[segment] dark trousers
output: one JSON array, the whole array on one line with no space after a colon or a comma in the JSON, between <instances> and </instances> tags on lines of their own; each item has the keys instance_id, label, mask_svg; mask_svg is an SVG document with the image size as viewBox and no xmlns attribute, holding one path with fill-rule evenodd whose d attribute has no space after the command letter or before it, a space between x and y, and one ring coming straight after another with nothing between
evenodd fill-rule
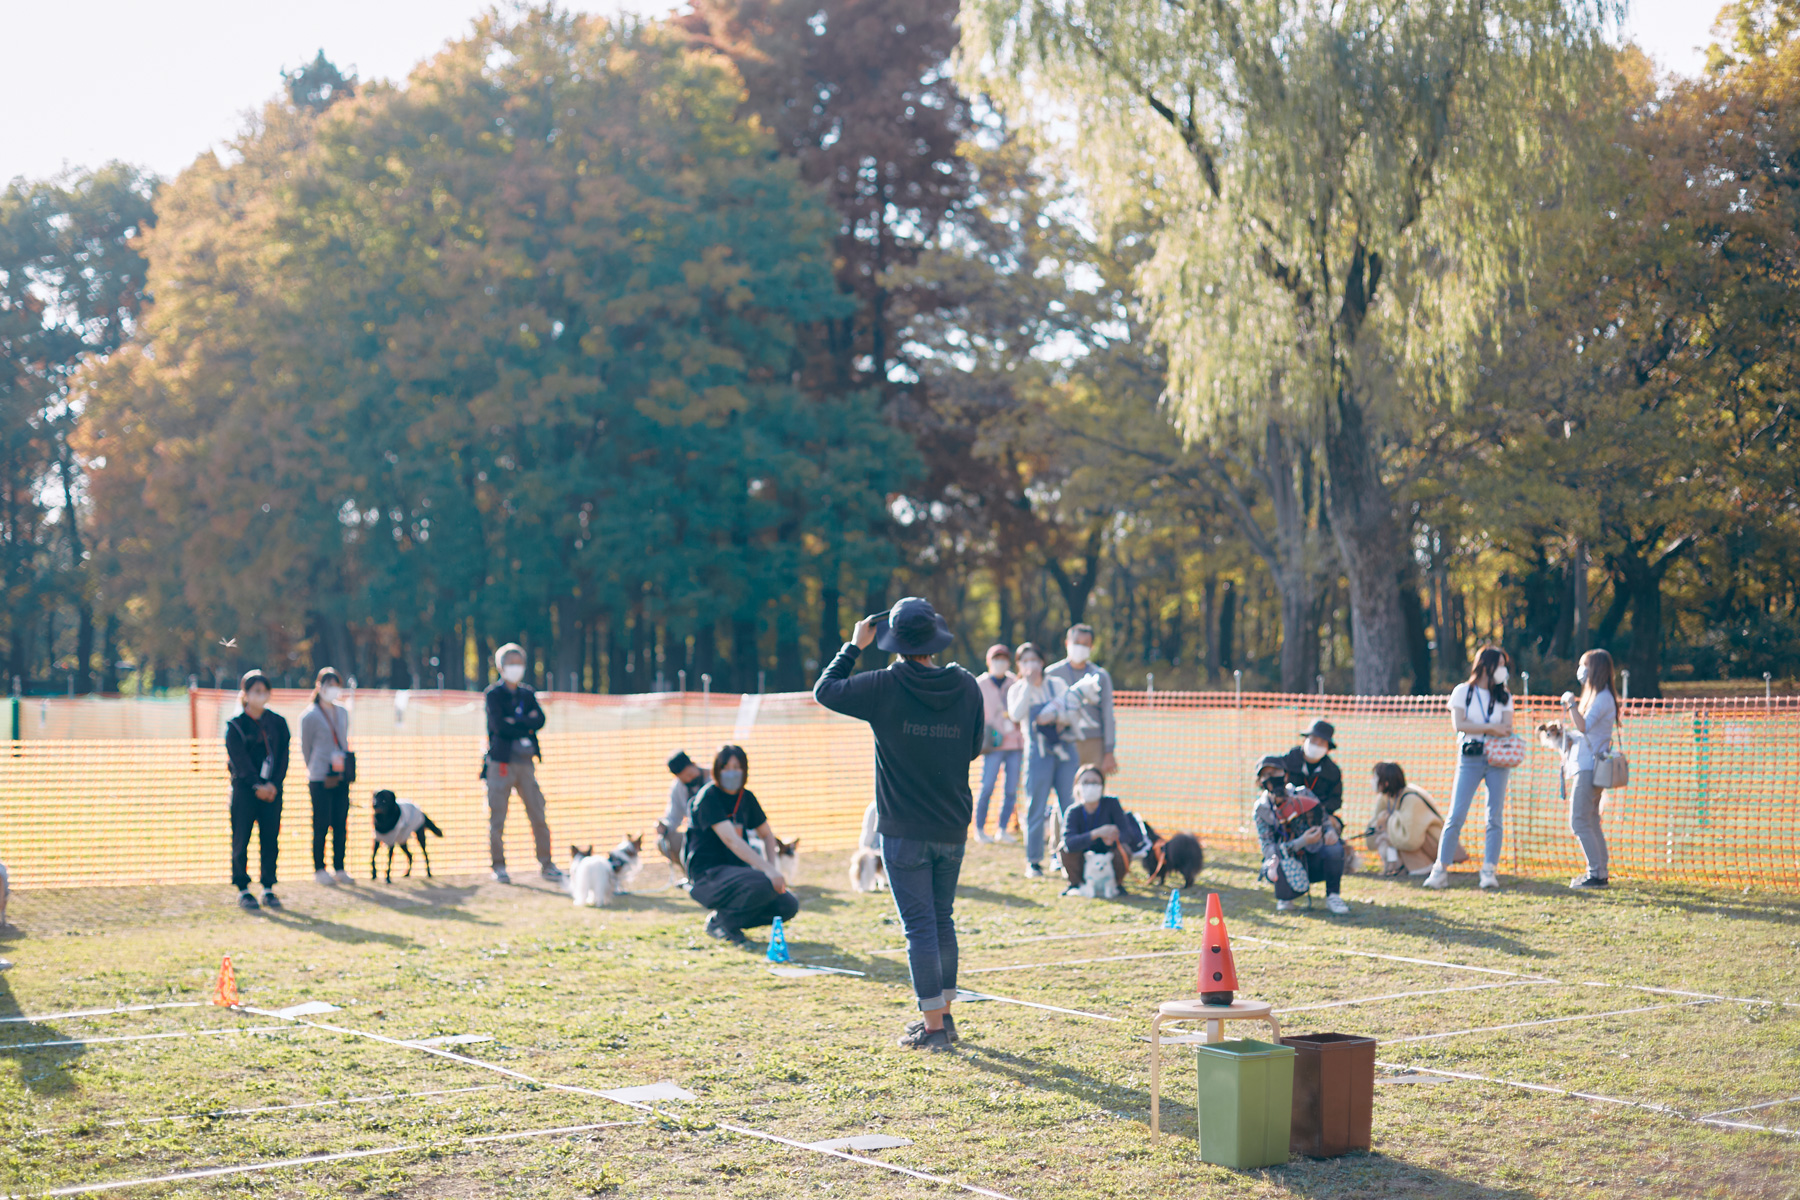
<instances>
[{"instance_id":1,"label":"dark trousers","mask_svg":"<svg viewBox=\"0 0 1800 1200\"><path fill-rule=\"evenodd\" d=\"M1087 852L1079 853L1062 850L1060 854L1062 865L1070 885L1079 887L1085 880L1085 858ZM1112 844L1115 878L1121 888L1125 886L1131 859L1119 842ZM1092 849L1098 851L1104 848L1100 843L1092 843Z\"/></svg>"},{"instance_id":2,"label":"dark trousers","mask_svg":"<svg viewBox=\"0 0 1800 1200\"><path fill-rule=\"evenodd\" d=\"M729 928L740 929L771 924L776 917L790 922L800 909L799 899L791 889L778 895L769 879L762 871L746 866L714 866L691 884L690 896L703 907L717 912L722 924Z\"/></svg>"},{"instance_id":3,"label":"dark trousers","mask_svg":"<svg viewBox=\"0 0 1800 1200\"><path fill-rule=\"evenodd\" d=\"M965 843L939 843L882 835L882 856L893 897L905 932L911 980L921 1012L945 1008L955 996L958 961L958 947L953 917L955 893L965 852Z\"/></svg>"},{"instance_id":4,"label":"dark trousers","mask_svg":"<svg viewBox=\"0 0 1800 1200\"><path fill-rule=\"evenodd\" d=\"M232 832L232 883L240 890L248 889L251 881L247 863L248 845L253 828L259 832L260 872L262 886L266 889L275 886L282 801L279 788L273 801L258 800L251 786L233 786L230 805L230 816Z\"/></svg>"},{"instance_id":5,"label":"dark trousers","mask_svg":"<svg viewBox=\"0 0 1800 1200\"><path fill-rule=\"evenodd\" d=\"M1344 864L1344 847L1341 843L1325 846L1304 852L1302 856L1306 864L1310 883L1324 881L1327 895L1339 894ZM1274 890L1278 899L1291 900L1302 894L1293 890L1288 884L1282 872L1277 869L1274 880Z\"/></svg>"},{"instance_id":6,"label":"dark trousers","mask_svg":"<svg viewBox=\"0 0 1800 1200\"><path fill-rule=\"evenodd\" d=\"M312 811L312 851L315 871L325 870L325 845L327 833L332 835L332 865L335 870L343 871L347 836L347 818L349 806L349 785L344 783L329 787L325 782L309 782Z\"/></svg>"}]
</instances>

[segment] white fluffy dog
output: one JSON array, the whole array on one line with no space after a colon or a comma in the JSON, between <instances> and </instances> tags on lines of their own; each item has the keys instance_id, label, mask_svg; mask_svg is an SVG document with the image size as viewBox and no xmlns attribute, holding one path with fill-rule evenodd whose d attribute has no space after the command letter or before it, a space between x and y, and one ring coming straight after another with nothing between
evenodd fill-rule
<instances>
[{"instance_id":1,"label":"white fluffy dog","mask_svg":"<svg viewBox=\"0 0 1800 1200\"><path fill-rule=\"evenodd\" d=\"M565 884L576 906L605 907L616 894L627 891L641 864L641 835L624 839L607 857L594 856L591 846L584 850L572 846L572 866L565 877Z\"/></svg>"},{"instance_id":2,"label":"white fluffy dog","mask_svg":"<svg viewBox=\"0 0 1800 1200\"><path fill-rule=\"evenodd\" d=\"M1119 889L1116 877L1114 855L1109 851L1103 852L1089 852L1085 854L1083 882L1073 893L1088 898L1112 899L1118 896Z\"/></svg>"},{"instance_id":3,"label":"white fluffy dog","mask_svg":"<svg viewBox=\"0 0 1800 1200\"><path fill-rule=\"evenodd\" d=\"M888 887L880 846L880 836L876 829L878 818L876 805L872 800L865 811L859 844L849 863L848 874L851 887L860 894L884 890Z\"/></svg>"}]
</instances>

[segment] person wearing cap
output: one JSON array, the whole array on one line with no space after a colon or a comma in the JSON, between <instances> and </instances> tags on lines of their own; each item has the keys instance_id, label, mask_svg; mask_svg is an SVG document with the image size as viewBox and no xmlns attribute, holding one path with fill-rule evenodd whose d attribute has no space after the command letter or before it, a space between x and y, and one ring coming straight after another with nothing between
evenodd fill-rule
<instances>
[{"instance_id":1,"label":"person wearing cap","mask_svg":"<svg viewBox=\"0 0 1800 1200\"><path fill-rule=\"evenodd\" d=\"M511 793L516 790L526 810L543 879L554 881L563 878L551 855L551 835L546 821L544 796L535 779L535 762L542 758L537 734L545 723L545 715L531 687L524 683L525 652L517 643L508 643L495 651L494 662L500 678L486 689L484 697L489 744L483 770L488 800L490 855L494 881L504 884L511 883L506 864L503 834Z\"/></svg>"},{"instance_id":2,"label":"person wearing cap","mask_svg":"<svg viewBox=\"0 0 1800 1200\"><path fill-rule=\"evenodd\" d=\"M1015 840L1008 830L1016 802L1024 739L1019 724L1010 717L1006 708L1007 691L1019 680L1011 672L1012 654L1008 645L999 642L986 651L987 671L977 677L984 705L983 767L981 789L976 803L974 823L976 841L985 843L991 840L1011 843ZM990 839L984 830L991 795L1004 770L1004 789L994 838Z\"/></svg>"},{"instance_id":3,"label":"person wearing cap","mask_svg":"<svg viewBox=\"0 0 1800 1200\"><path fill-rule=\"evenodd\" d=\"M1261 759L1255 775L1260 794L1253 808L1252 821L1265 860L1259 877L1274 884L1277 913L1291 912L1294 898L1307 894L1313 882L1325 883L1327 911L1335 915L1347 915L1350 909L1339 893L1344 865L1344 847L1335 823L1330 818L1296 833L1282 817L1281 806L1290 799L1286 755L1269 755Z\"/></svg>"},{"instance_id":4,"label":"person wearing cap","mask_svg":"<svg viewBox=\"0 0 1800 1200\"><path fill-rule=\"evenodd\" d=\"M1284 758L1288 782L1308 789L1315 795L1326 812L1335 817L1342 805L1343 787L1340 767L1330 756L1329 751L1336 749L1334 725L1321 719L1315 721L1302 738L1301 744L1289 750Z\"/></svg>"},{"instance_id":5,"label":"person wearing cap","mask_svg":"<svg viewBox=\"0 0 1800 1200\"><path fill-rule=\"evenodd\" d=\"M931 658L954 640L944 621L924 598L906 597L885 613L862 618L814 686L814 696L823 707L870 723L876 742L875 800L883 863L907 941L909 972L922 1018L909 1024L899 1041L901 1047L942 1051L958 1038L949 1006L955 997L958 954L953 905L972 814L968 765L982 752L985 723L982 690L970 673L956 664L938 668ZM884 669L852 674L858 657L871 643L900 658Z\"/></svg>"},{"instance_id":6,"label":"person wearing cap","mask_svg":"<svg viewBox=\"0 0 1800 1200\"><path fill-rule=\"evenodd\" d=\"M1079 623L1069 627L1065 644L1066 657L1045 669L1045 677L1061 681L1073 690L1089 676L1098 679L1097 691L1090 685L1083 693L1084 700L1073 714L1073 736L1075 740L1075 761L1079 764L1094 764L1109 778L1119 770L1115 754L1116 727L1114 716L1113 683L1107 670L1091 663L1094 635L1091 625Z\"/></svg>"},{"instance_id":7,"label":"person wearing cap","mask_svg":"<svg viewBox=\"0 0 1800 1200\"><path fill-rule=\"evenodd\" d=\"M271 690L270 680L259 668L243 674L238 698L243 710L227 722L224 738L231 784L230 809L233 884L239 891L239 905L246 910L279 909L283 906L272 890L277 881L277 862L283 786L289 762L290 730L284 718L267 708ZM253 829L259 834L261 903L251 894L247 857L249 839Z\"/></svg>"},{"instance_id":8,"label":"person wearing cap","mask_svg":"<svg viewBox=\"0 0 1800 1200\"><path fill-rule=\"evenodd\" d=\"M681 867L683 861L685 841L683 825L687 822L694 798L712 778L709 771L695 763L684 750L678 750L667 760L667 766L674 779L671 786L669 804L664 816L656 825L658 848L673 866Z\"/></svg>"}]
</instances>

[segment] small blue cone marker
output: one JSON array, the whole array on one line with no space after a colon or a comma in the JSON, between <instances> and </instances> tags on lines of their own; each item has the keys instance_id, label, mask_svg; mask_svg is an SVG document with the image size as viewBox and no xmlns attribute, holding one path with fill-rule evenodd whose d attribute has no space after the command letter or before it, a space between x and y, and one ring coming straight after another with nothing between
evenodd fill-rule
<instances>
[{"instance_id":1,"label":"small blue cone marker","mask_svg":"<svg viewBox=\"0 0 1800 1200\"><path fill-rule=\"evenodd\" d=\"M1165 913L1164 929L1182 930L1182 911L1180 889L1171 889L1168 903Z\"/></svg>"},{"instance_id":2,"label":"small blue cone marker","mask_svg":"<svg viewBox=\"0 0 1800 1200\"><path fill-rule=\"evenodd\" d=\"M775 917L773 923L772 930L768 943L766 955L768 961L774 963L786 963L791 960L786 941L781 917Z\"/></svg>"}]
</instances>

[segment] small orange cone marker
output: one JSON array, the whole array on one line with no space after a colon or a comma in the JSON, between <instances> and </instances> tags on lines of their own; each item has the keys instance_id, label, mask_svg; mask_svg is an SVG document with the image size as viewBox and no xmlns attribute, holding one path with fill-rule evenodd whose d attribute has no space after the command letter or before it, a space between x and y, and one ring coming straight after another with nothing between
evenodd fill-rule
<instances>
[{"instance_id":1,"label":"small orange cone marker","mask_svg":"<svg viewBox=\"0 0 1800 1200\"><path fill-rule=\"evenodd\" d=\"M1232 1003L1237 985L1234 962L1218 894L1208 894L1205 917L1202 958L1199 968L1197 986L1204 1004L1228 1005Z\"/></svg>"},{"instance_id":2,"label":"small orange cone marker","mask_svg":"<svg viewBox=\"0 0 1800 1200\"><path fill-rule=\"evenodd\" d=\"M239 1005L240 1001L233 966L229 955L224 957L216 983L212 1004L219 1006L234 1007Z\"/></svg>"}]
</instances>

